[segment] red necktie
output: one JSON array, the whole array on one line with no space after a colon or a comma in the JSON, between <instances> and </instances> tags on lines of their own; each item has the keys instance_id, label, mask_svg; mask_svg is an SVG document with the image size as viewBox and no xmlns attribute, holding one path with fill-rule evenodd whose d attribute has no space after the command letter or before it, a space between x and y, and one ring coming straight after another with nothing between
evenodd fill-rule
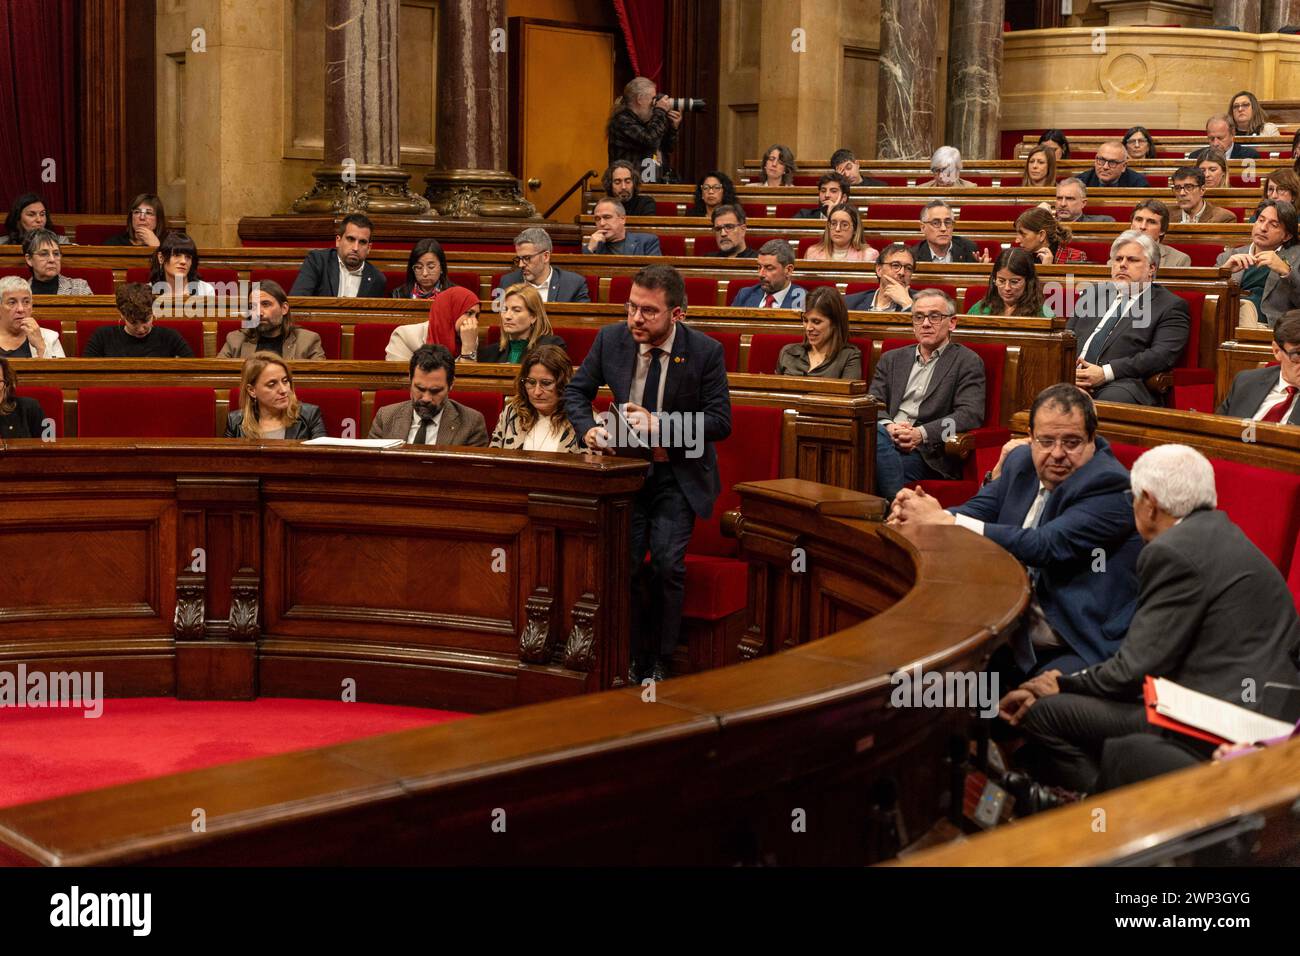
<instances>
[{"instance_id":1,"label":"red necktie","mask_svg":"<svg viewBox=\"0 0 1300 956\"><path fill-rule=\"evenodd\" d=\"M1282 401L1273 406L1260 420L1261 422L1272 423L1282 423L1284 415L1291 405L1294 397L1300 389L1296 386L1287 386L1285 392L1285 396Z\"/></svg>"},{"instance_id":2,"label":"red necktie","mask_svg":"<svg viewBox=\"0 0 1300 956\"><path fill-rule=\"evenodd\" d=\"M774 294L769 293L766 297L764 305L765 308L771 308L775 306L776 298Z\"/></svg>"}]
</instances>

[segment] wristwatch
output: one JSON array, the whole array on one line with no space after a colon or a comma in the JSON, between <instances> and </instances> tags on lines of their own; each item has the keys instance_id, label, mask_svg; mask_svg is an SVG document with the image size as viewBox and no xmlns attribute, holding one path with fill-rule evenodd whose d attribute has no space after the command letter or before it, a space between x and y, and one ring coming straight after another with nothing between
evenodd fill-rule
<instances>
[{"instance_id":1,"label":"wristwatch","mask_svg":"<svg viewBox=\"0 0 1300 956\"><path fill-rule=\"evenodd\" d=\"M981 488L989 484L995 480L991 470L985 473L981 482Z\"/></svg>"}]
</instances>

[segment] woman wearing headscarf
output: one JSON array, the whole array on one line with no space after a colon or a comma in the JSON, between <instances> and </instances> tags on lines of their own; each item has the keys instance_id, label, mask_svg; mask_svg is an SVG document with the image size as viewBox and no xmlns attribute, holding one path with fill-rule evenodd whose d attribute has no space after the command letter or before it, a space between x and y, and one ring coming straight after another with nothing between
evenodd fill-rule
<instances>
[{"instance_id":1,"label":"woman wearing headscarf","mask_svg":"<svg viewBox=\"0 0 1300 956\"><path fill-rule=\"evenodd\" d=\"M456 356L475 361L474 346L477 341L477 322L480 306L478 295L462 287L453 285L440 292L432 302L428 321L400 326L394 329L386 350L386 360L408 362L416 349L425 344L442 344Z\"/></svg>"}]
</instances>

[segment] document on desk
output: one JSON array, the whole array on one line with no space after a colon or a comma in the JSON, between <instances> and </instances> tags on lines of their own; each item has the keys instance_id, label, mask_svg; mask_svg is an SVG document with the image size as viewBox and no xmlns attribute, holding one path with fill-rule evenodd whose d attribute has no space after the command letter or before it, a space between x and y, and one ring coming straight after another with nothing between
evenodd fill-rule
<instances>
[{"instance_id":1,"label":"document on desk","mask_svg":"<svg viewBox=\"0 0 1300 956\"><path fill-rule=\"evenodd\" d=\"M1154 709L1162 716L1208 733L1232 743L1251 743L1290 734L1293 729L1292 724L1265 716L1245 708L1184 687L1164 678L1149 679L1154 696Z\"/></svg>"},{"instance_id":2,"label":"document on desk","mask_svg":"<svg viewBox=\"0 0 1300 956\"><path fill-rule=\"evenodd\" d=\"M350 439L336 438L327 436L303 441L303 445L342 447L377 449L388 449L402 446L405 442L400 439Z\"/></svg>"}]
</instances>

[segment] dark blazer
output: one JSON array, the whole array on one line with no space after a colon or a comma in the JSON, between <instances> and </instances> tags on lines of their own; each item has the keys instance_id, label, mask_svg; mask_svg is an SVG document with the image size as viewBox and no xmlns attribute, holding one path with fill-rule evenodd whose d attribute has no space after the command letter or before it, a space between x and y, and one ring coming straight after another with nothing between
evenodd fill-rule
<instances>
[{"instance_id":1,"label":"dark blazer","mask_svg":"<svg viewBox=\"0 0 1300 956\"><path fill-rule=\"evenodd\" d=\"M1113 216L1098 214L1094 215L1082 214L1075 222L1114 222L1115 220Z\"/></svg>"},{"instance_id":2,"label":"dark blazer","mask_svg":"<svg viewBox=\"0 0 1300 956\"><path fill-rule=\"evenodd\" d=\"M679 320L664 384L662 412L702 413L704 453L695 459L686 456L687 448L668 448L669 463L684 495L699 518L709 518L721 489L715 442L726 439L731 431L731 405L723 350L720 343ZM597 335L588 354L564 393L565 410L580 442L597 423L591 405L601 384L609 386L616 404L628 402L638 357L638 345L624 322L604 326Z\"/></svg>"},{"instance_id":3,"label":"dark blazer","mask_svg":"<svg viewBox=\"0 0 1300 956\"><path fill-rule=\"evenodd\" d=\"M478 349L477 362L508 362L508 350L503 350L500 341L483 345ZM563 339L555 335L543 335L538 338L536 345L556 345L563 349L567 348Z\"/></svg>"},{"instance_id":4,"label":"dark blazer","mask_svg":"<svg viewBox=\"0 0 1300 956\"><path fill-rule=\"evenodd\" d=\"M743 288L730 305L734 308L761 308L766 295L759 284ZM807 296L807 290L801 286L792 283L791 287L781 308L802 309Z\"/></svg>"},{"instance_id":5,"label":"dark blazer","mask_svg":"<svg viewBox=\"0 0 1300 956\"><path fill-rule=\"evenodd\" d=\"M656 204L653 197L645 194L637 194L625 202L618 200L624 207L627 216L656 216Z\"/></svg>"},{"instance_id":6,"label":"dark blazer","mask_svg":"<svg viewBox=\"0 0 1300 956\"><path fill-rule=\"evenodd\" d=\"M920 448L921 457L931 468L950 479L960 479L963 468L961 460L944 453L944 431L954 434L977 428L984 424L986 401L986 378L984 365L977 353L951 340L940 356L921 404L915 426L926 428L926 440ZM878 360L869 390L885 407L878 417L891 421L898 412L917 353L917 345L885 351Z\"/></svg>"},{"instance_id":7,"label":"dark blazer","mask_svg":"<svg viewBox=\"0 0 1300 956\"><path fill-rule=\"evenodd\" d=\"M298 420L287 429L284 438L289 439L310 439L326 436L326 431L319 407L306 403L301 403ZM225 438L244 438L242 428L243 411L232 411L228 414Z\"/></svg>"},{"instance_id":8,"label":"dark blazer","mask_svg":"<svg viewBox=\"0 0 1300 956\"><path fill-rule=\"evenodd\" d=\"M747 246L741 252L733 254L728 254L721 251L716 251L706 254L706 257L721 258L741 258L756 259L758 256L758 250L752 247Z\"/></svg>"},{"instance_id":9,"label":"dark blazer","mask_svg":"<svg viewBox=\"0 0 1300 956\"><path fill-rule=\"evenodd\" d=\"M1095 454L1048 495L1038 528L1021 528L1041 485L1028 446L1017 447L1006 457L1001 476L960 507L950 510L985 522L984 536L1002 546L1026 566L1040 569L1034 590L1049 626L1091 666L1113 656L1125 634L1135 611L1137 592L1136 561L1143 542L1136 532L1131 501L1129 473L1112 453L1106 440L1098 435ZM1018 664L1027 671L1032 668L1032 651L1026 639L1014 645ZM1093 570L1099 558L1096 549L1104 551L1105 574Z\"/></svg>"},{"instance_id":10,"label":"dark blazer","mask_svg":"<svg viewBox=\"0 0 1300 956\"><path fill-rule=\"evenodd\" d=\"M1271 326L1285 313L1300 306L1300 242L1277 250L1279 256L1287 262L1291 270L1285 278L1269 269L1261 298L1260 320ZM1249 252L1252 245L1248 244L1227 250L1217 257L1215 266L1222 265L1232 255ZM1233 275L1238 282L1242 273L1237 273Z\"/></svg>"},{"instance_id":11,"label":"dark blazer","mask_svg":"<svg viewBox=\"0 0 1300 956\"><path fill-rule=\"evenodd\" d=\"M815 368L811 368L808 346L802 343L793 343L781 348L774 374L810 377L821 377L859 380L863 378L862 359L861 351L858 346L850 344L843 345L834 357ZM766 369L750 369L753 373L766 374Z\"/></svg>"},{"instance_id":12,"label":"dark blazer","mask_svg":"<svg viewBox=\"0 0 1300 956\"><path fill-rule=\"evenodd\" d=\"M1077 177L1087 188L1149 188L1150 184L1145 176L1130 169L1125 169L1117 181L1110 183L1103 183L1099 180L1095 168L1088 170Z\"/></svg>"},{"instance_id":13,"label":"dark blazer","mask_svg":"<svg viewBox=\"0 0 1300 956\"><path fill-rule=\"evenodd\" d=\"M468 446L487 447L488 439L484 416L479 412L447 397L444 401L438 433L434 446ZM376 411L368 437L374 439L396 439L406 440L411 428L413 412L413 402L409 400L385 406Z\"/></svg>"},{"instance_id":14,"label":"dark blazer","mask_svg":"<svg viewBox=\"0 0 1300 956\"><path fill-rule=\"evenodd\" d=\"M977 262L980 250L974 242L964 237L955 235L952 239L951 255L954 262ZM910 248L916 262L929 262L934 261L927 241L923 240Z\"/></svg>"},{"instance_id":15,"label":"dark blazer","mask_svg":"<svg viewBox=\"0 0 1300 956\"><path fill-rule=\"evenodd\" d=\"M798 210L793 214L792 218L799 219L813 219L826 218L826 210L824 206L819 205L815 207L805 208Z\"/></svg>"},{"instance_id":16,"label":"dark blazer","mask_svg":"<svg viewBox=\"0 0 1300 956\"><path fill-rule=\"evenodd\" d=\"M590 302L589 289L584 276L552 266L548 284L548 302ZM524 281L521 269L517 269L504 275L496 287L503 290Z\"/></svg>"},{"instance_id":17,"label":"dark blazer","mask_svg":"<svg viewBox=\"0 0 1300 956\"><path fill-rule=\"evenodd\" d=\"M289 294L293 296L311 296L338 297L339 261L337 251L332 248L314 250L308 253ZM371 263L365 261L357 297L385 297L388 283L382 273Z\"/></svg>"},{"instance_id":18,"label":"dark blazer","mask_svg":"<svg viewBox=\"0 0 1300 956\"><path fill-rule=\"evenodd\" d=\"M1159 402L1144 383L1146 378L1172 369L1186 346L1190 330L1189 310L1185 300L1156 283L1151 283L1137 300L1110 328L1098 360L1099 365L1111 365L1116 380L1097 389L1115 387L1106 399L1155 406ZM1076 335L1078 354L1082 357L1085 345L1111 302L1104 295L1092 296L1085 294L1066 326Z\"/></svg>"},{"instance_id":19,"label":"dark blazer","mask_svg":"<svg viewBox=\"0 0 1300 956\"><path fill-rule=\"evenodd\" d=\"M659 240L656 235L627 231L618 250L610 250L609 243L601 242L595 252L591 251L584 240L582 247L582 253L589 254L609 255L607 254L657 256L662 255Z\"/></svg>"},{"instance_id":20,"label":"dark blazer","mask_svg":"<svg viewBox=\"0 0 1300 956\"><path fill-rule=\"evenodd\" d=\"M15 395L16 407L12 412L0 416L0 439L41 438L43 430L42 426L44 415L42 408L35 399Z\"/></svg>"},{"instance_id":21,"label":"dark blazer","mask_svg":"<svg viewBox=\"0 0 1300 956\"><path fill-rule=\"evenodd\" d=\"M1266 682L1297 684L1296 653L1300 645L1300 620L1286 581L1273 564L1221 510L1205 509L1194 512L1144 546L1137 560L1139 587L1136 612L1116 654L1107 661L1059 679L1060 690L1128 701L1140 698L1144 676L1165 677L1196 691L1257 710L1259 692L1253 701L1242 700L1243 680L1250 677L1261 690Z\"/></svg>"},{"instance_id":22,"label":"dark blazer","mask_svg":"<svg viewBox=\"0 0 1300 956\"><path fill-rule=\"evenodd\" d=\"M1215 413L1243 419L1251 419L1258 411L1265 398L1279 380L1279 369L1275 366L1263 368L1246 370L1236 374L1227 396ZM1300 401L1296 401L1285 424L1300 425Z\"/></svg>"},{"instance_id":23,"label":"dark blazer","mask_svg":"<svg viewBox=\"0 0 1300 956\"><path fill-rule=\"evenodd\" d=\"M1226 154L1226 159L1233 160L1251 158L1259 158L1261 154L1254 148L1234 140L1233 148ZM1207 145L1190 153L1187 158L1198 162L1211 147Z\"/></svg>"},{"instance_id":24,"label":"dark blazer","mask_svg":"<svg viewBox=\"0 0 1300 956\"><path fill-rule=\"evenodd\" d=\"M874 303L877 290L872 289L850 295L845 298L846 308L851 311L873 311L875 307ZM904 312L911 311L911 306L902 309L898 308L891 303L891 308L882 311Z\"/></svg>"}]
</instances>

